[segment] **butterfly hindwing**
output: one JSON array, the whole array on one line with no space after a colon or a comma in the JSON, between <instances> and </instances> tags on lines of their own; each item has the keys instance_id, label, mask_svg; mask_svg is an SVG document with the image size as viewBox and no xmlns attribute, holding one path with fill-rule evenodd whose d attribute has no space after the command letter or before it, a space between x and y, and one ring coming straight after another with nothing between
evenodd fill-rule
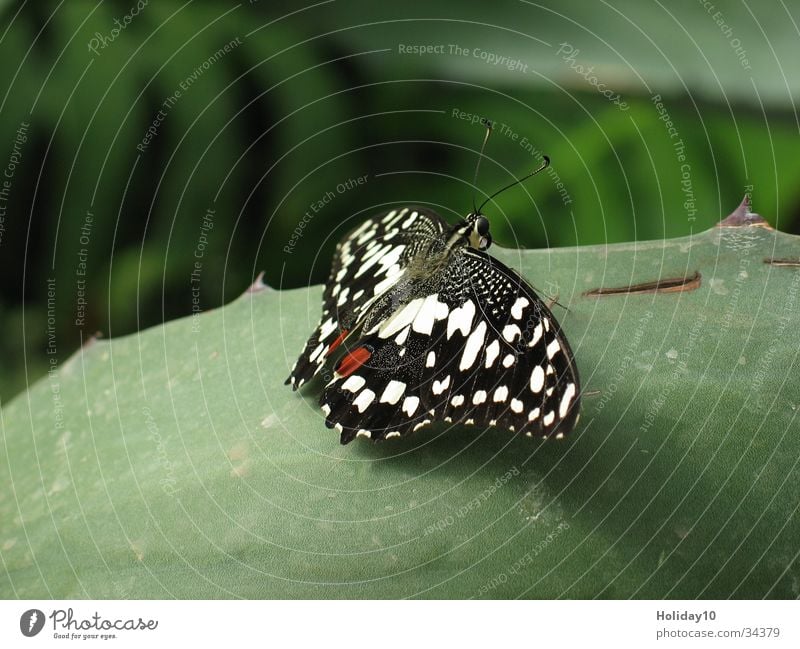
<instances>
[{"instance_id":1,"label":"butterfly hindwing","mask_svg":"<svg viewBox=\"0 0 800 649\"><path fill-rule=\"evenodd\" d=\"M322 316L286 382L296 389L319 372L330 354L334 352L353 328L362 310L396 283L421 246L433 238L440 237L447 226L438 214L423 207L405 207L380 213L367 220L344 237L337 246L330 274L323 296Z\"/></svg>"},{"instance_id":2,"label":"butterfly hindwing","mask_svg":"<svg viewBox=\"0 0 800 649\"><path fill-rule=\"evenodd\" d=\"M516 432L544 436L570 431L577 418L580 390L571 350L550 311L520 275L485 253L465 248L452 255L445 269L424 276L403 278L362 315L362 336L350 344L336 367L336 373L320 398L327 425L339 429L344 444L360 433L375 439L401 435L438 420L507 428Z\"/></svg>"}]
</instances>

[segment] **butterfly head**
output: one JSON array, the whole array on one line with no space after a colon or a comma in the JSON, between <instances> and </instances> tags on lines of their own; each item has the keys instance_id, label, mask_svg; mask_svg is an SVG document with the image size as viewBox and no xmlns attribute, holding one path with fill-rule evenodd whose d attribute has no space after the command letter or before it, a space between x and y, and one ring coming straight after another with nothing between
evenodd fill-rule
<instances>
[{"instance_id":1,"label":"butterfly head","mask_svg":"<svg viewBox=\"0 0 800 649\"><path fill-rule=\"evenodd\" d=\"M482 214L474 212L466 217L461 227L461 231L470 246L476 249L483 251L488 250L493 240L489 231L489 220Z\"/></svg>"}]
</instances>

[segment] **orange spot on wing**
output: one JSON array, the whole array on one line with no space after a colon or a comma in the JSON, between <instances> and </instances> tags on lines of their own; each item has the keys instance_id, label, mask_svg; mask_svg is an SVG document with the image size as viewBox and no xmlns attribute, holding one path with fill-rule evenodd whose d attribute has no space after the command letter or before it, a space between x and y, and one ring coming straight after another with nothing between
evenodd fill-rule
<instances>
[{"instance_id":1,"label":"orange spot on wing","mask_svg":"<svg viewBox=\"0 0 800 649\"><path fill-rule=\"evenodd\" d=\"M371 356L372 352L366 347L359 347L350 352L341 360L336 369L336 372L343 377L348 377L366 362Z\"/></svg>"},{"instance_id":2,"label":"orange spot on wing","mask_svg":"<svg viewBox=\"0 0 800 649\"><path fill-rule=\"evenodd\" d=\"M326 354L328 356L338 347L348 334L348 330L343 330L340 334L331 344Z\"/></svg>"}]
</instances>

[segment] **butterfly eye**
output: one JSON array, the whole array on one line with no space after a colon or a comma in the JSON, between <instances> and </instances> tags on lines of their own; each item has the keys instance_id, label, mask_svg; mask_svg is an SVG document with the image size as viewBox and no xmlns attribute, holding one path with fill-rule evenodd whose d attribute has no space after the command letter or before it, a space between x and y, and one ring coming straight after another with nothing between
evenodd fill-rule
<instances>
[{"instance_id":1,"label":"butterfly eye","mask_svg":"<svg viewBox=\"0 0 800 649\"><path fill-rule=\"evenodd\" d=\"M478 216L475 222L475 228L477 233L482 236L486 236L489 231L489 223L488 219L483 216Z\"/></svg>"}]
</instances>

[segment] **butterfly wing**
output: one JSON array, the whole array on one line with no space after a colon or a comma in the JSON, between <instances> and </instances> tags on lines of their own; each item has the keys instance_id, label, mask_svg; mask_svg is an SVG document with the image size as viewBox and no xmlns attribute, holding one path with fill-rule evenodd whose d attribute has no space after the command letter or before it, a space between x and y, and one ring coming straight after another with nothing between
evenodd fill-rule
<instances>
[{"instance_id":1,"label":"butterfly wing","mask_svg":"<svg viewBox=\"0 0 800 649\"><path fill-rule=\"evenodd\" d=\"M363 308L396 283L417 251L429 239L439 237L449 226L435 211L420 207L405 207L377 214L363 223L344 237L337 246L330 274L323 296L322 316L286 381L297 389L320 371L328 357L344 339L355 324Z\"/></svg>"},{"instance_id":2,"label":"butterfly wing","mask_svg":"<svg viewBox=\"0 0 800 649\"><path fill-rule=\"evenodd\" d=\"M507 428L518 433L541 436L567 434L578 419L580 384L572 352L553 315L522 276L485 253L466 247L453 253L445 270L423 279L401 280L369 309L363 320L363 336L349 347L337 365L334 378L325 389L320 401L328 426L339 429L344 444L360 433L376 440L404 434L438 420Z\"/></svg>"}]
</instances>

